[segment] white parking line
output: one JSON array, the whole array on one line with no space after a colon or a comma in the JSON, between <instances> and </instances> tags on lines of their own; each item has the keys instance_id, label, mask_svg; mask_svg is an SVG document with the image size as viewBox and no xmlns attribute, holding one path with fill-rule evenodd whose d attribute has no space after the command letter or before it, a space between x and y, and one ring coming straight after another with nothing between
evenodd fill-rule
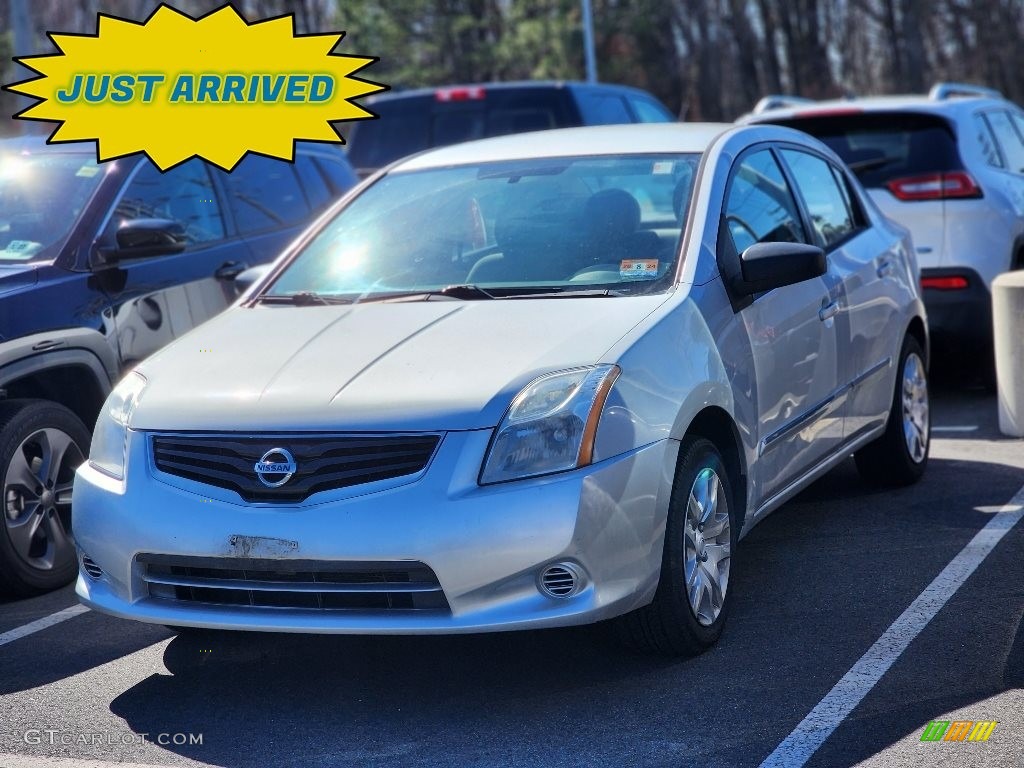
<instances>
[{"instance_id":1,"label":"white parking line","mask_svg":"<svg viewBox=\"0 0 1024 768\"><path fill-rule=\"evenodd\" d=\"M762 763L760 768L798 768L804 765L876 684L902 653L989 554L1002 538L1024 515L1024 487L1022 487L969 542L828 693Z\"/></svg>"},{"instance_id":2,"label":"white parking line","mask_svg":"<svg viewBox=\"0 0 1024 768\"><path fill-rule=\"evenodd\" d=\"M938 425L933 425L932 430L934 432L941 432L964 433L975 432L980 428L976 425L950 425L946 426Z\"/></svg>"},{"instance_id":3,"label":"white parking line","mask_svg":"<svg viewBox=\"0 0 1024 768\"><path fill-rule=\"evenodd\" d=\"M73 605L73 606L4 633L0 635L0 646L4 645L52 626L85 612L90 609L82 605Z\"/></svg>"}]
</instances>

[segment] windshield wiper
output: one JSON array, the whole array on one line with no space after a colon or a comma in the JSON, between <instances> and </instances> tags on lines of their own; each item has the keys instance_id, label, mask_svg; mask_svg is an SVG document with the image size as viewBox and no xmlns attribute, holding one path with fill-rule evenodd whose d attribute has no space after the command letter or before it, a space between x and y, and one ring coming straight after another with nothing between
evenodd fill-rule
<instances>
[{"instance_id":1,"label":"windshield wiper","mask_svg":"<svg viewBox=\"0 0 1024 768\"><path fill-rule=\"evenodd\" d=\"M459 300L475 300L494 299L499 297L489 291L472 284L454 284L440 289L426 290L417 290L388 292L361 297L357 303L378 302L415 298L419 298L426 301L433 297L441 297Z\"/></svg>"},{"instance_id":2,"label":"windshield wiper","mask_svg":"<svg viewBox=\"0 0 1024 768\"><path fill-rule=\"evenodd\" d=\"M289 294L265 294L254 299L257 303L280 304L289 304L296 306L351 304L353 300L347 297L318 294L312 291L303 291Z\"/></svg>"},{"instance_id":3,"label":"windshield wiper","mask_svg":"<svg viewBox=\"0 0 1024 768\"><path fill-rule=\"evenodd\" d=\"M500 298L518 299L543 297L566 298L582 298L611 296L611 297L628 295L627 293L613 289L572 289L564 287L537 287L523 292L504 294Z\"/></svg>"}]
</instances>

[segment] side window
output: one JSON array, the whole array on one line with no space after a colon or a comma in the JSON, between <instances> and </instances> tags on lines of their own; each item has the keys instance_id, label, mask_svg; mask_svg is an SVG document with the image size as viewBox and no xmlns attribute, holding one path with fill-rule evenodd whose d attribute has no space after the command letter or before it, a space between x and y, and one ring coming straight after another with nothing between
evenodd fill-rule
<instances>
[{"instance_id":1,"label":"side window","mask_svg":"<svg viewBox=\"0 0 1024 768\"><path fill-rule=\"evenodd\" d=\"M990 112L986 114L1006 162L1007 169L1016 173L1024 173L1024 141L1013 126L1007 112L999 110Z\"/></svg>"},{"instance_id":2,"label":"side window","mask_svg":"<svg viewBox=\"0 0 1024 768\"><path fill-rule=\"evenodd\" d=\"M194 244L210 242L223 239L225 235L222 214L209 171L202 161L192 160L162 173L148 161L143 164L128 185L113 214L105 237L112 241L117 228L127 221L144 218L157 218L174 220L184 225L189 242Z\"/></svg>"},{"instance_id":3,"label":"side window","mask_svg":"<svg viewBox=\"0 0 1024 768\"><path fill-rule=\"evenodd\" d=\"M240 233L245 234L288 227L300 223L310 215L310 209L291 164L286 162L260 156L250 155L224 177L229 193L229 201Z\"/></svg>"},{"instance_id":4,"label":"side window","mask_svg":"<svg viewBox=\"0 0 1024 768\"><path fill-rule=\"evenodd\" d=\"M806 204L811 221L822 242L826 247L835 244L854 231L854 225L847 199L839 187L828 162L816 156L801 151L784 149L782 154L793 175L796 184Z\"/></svg>"},{"instance_id":5,"label":"side window","mask_svg":"<svg viewBox=\"0 0 1024 768\"><path fill-rule=\"evenodd\" d=\"M660 105L648 99L637 97L630 97L629 100L639 122L644 123L657 123L674 122L674 117L669 113Z\"/></svg>"},{"instance_id":6,"label":"side window","mask_svg":"<svg viewBox=\"0 0 1024 768\"><path fill-rule=\"evenodd\" d=\"M830 164L830 169L849 212L854 229L860 229L868 226L868 222L863 210L862 205L851 187L849 179L835 166Z\"/></svg>"},{"instance_id":7,"label":"side window","mask_svg":"<svg viewBox=\"0 0 1024 768\"><path fill-rule=\"evenodd\" d=\"M307 197L314 210L320 211L327 206L332 197L324 177L311 156L305 153L297 152L295 156L295 166L300 178Z\"/></svg>"},{"instance_id":8,"label":"side window","mask_svg":"<svg viewBox=\"0 0 1024 768\"><path fill-rule=\"evenodd\" d=\"M619 95L586 91L576 91L575 96L585 125L622 124L633 122L623 98Z\"/></svg>"},{"instance_id":9,"label":"side window","mask_svg":"<svg viewBox=\"0 0 1024 768\"><path fill-rule=\"evenodd\" d=\"M988 122L982 114L976 113L973 117L975 129L976 137L983 155L988 163L995 167L1003 167L1002 159L993 134Z\"/></svg>"},{"instance_id":10,"label":"side window","mask_svg":"<svg viewBox=\"0 0 1024 768\"><path fill-rule=\"evenodd\" d=\"M769 150L762 150L747 156L740 164L731 181L725 208L725 221L737 253L758 242L807 242L806 234L800 220L795 200L773 155Z\"/></svg>"}]
</instances>

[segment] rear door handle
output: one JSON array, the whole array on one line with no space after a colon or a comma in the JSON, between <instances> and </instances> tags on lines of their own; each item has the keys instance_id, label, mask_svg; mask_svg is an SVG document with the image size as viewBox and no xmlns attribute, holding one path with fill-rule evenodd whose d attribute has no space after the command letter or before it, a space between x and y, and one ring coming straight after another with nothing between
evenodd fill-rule
<instances>
[{"instance_id":1,"label":"rear door handle","mask_svg":"<svg viewBox=\"0 0 1024 768\"><path fill-rule=\"evenodd\" d=\"M246 270L248 266L245 262L237 261L228 261L221 265L214 273L214 277L219 280L232 280Z\"/></svg>"},{"instance_id":2,"label":"rear door handle","mask_svg":"<svg viewBox=\"0 0 1024 768\"><path fill-rule=\"evenodd\" d=\"M834 301L820 308L818 315L821 321L826 321L834 317L840 311L840 307L838 301Z\"/></svg>"},{"instance_id":3,"label":"rear door handle","mask_svg":"<svg viewBox=\"0 0 1024 768\"><path fill-rule=\"evenodd\" d=\"M884 278L892 275L894 271L894 267L891 261L886 260L877 265L876 272L879 278Z\"/></svg>"}]
</instances>

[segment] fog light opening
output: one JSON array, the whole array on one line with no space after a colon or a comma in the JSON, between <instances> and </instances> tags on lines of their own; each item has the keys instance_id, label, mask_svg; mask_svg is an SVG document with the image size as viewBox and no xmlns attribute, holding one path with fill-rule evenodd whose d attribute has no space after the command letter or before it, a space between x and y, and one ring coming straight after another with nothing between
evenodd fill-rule
<instances>
[{"instance_id":1,"label":"fog light opening","mask_svg":"<svg viewBox=\"0 0 1024 768\"><path fill-rule=\"evenodd\" d=\"M583 577L580 569L577 565L570 563L558 563L547 566L540 572L538 581L539 589L545 596L555 599L564 599L577 595L583 585Z\"/></svg>"},{"instance_id":2,"label":"fog light opening","mask_svg":"<svg viewBox=\"0 0 1024 768\"><path fill-rule=\"evenodd\" d=\"M103 576L103 571L89 556L83 553L81 560L82 568L91 579L98 580Z\"/></svg>"}]
</instances>

